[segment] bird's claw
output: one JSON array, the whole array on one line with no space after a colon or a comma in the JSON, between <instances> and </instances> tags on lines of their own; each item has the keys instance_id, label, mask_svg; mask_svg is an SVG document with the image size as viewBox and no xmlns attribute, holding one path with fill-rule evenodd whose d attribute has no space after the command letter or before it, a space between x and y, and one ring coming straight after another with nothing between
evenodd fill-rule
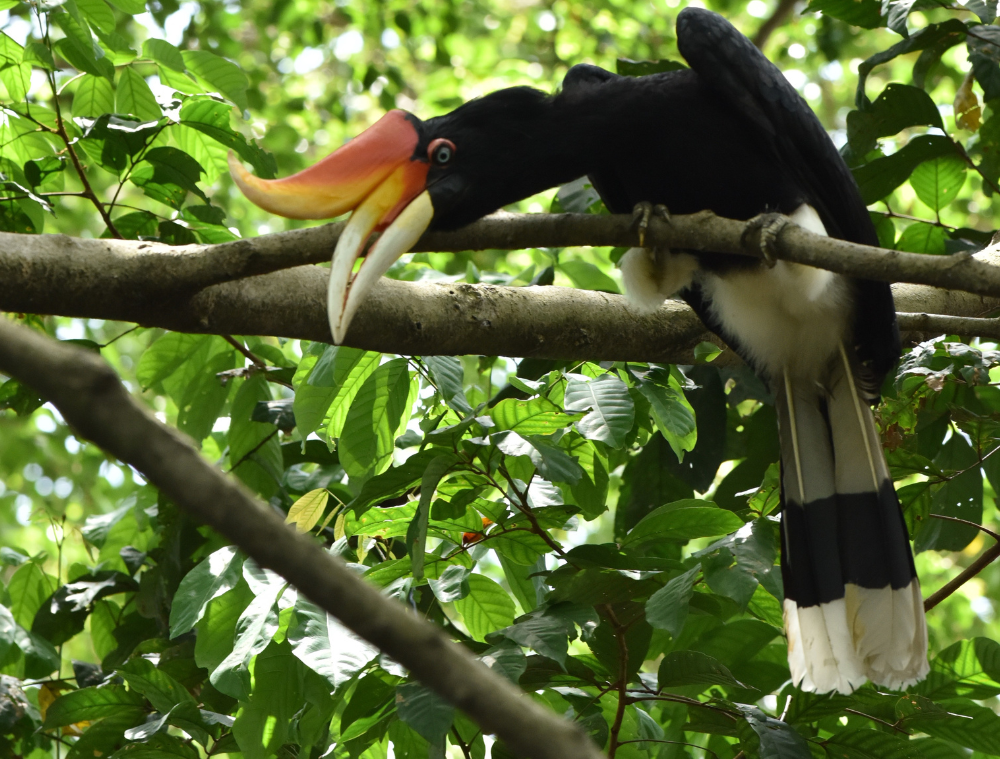
<instances>
[{"instance_id":1,"label":"bird's claw","mask_svg":"<svg viewBox=\"0 0 1000 759\"><path fill-rule=\"evenodd\" d=\"M777 261L776 248L778 237L785 227L793 222L784 215L777 213L762 213L747 221L741 237L741 245L744 249L753 250L754 242L768 268L772 268Z\"/></svg>"},{"instance_id":2,"label":"bird's claw","mask_svg":"<svg viewBox=\"0 0 1000 759\"><path fill-rule=\"evenodd\" d=\"M633 224L637 224L637 228L640 246L645 248L645 237L651 216L655 215L659 217L669 224L671 223L671 216L667 207L662 204L653 204L647 201L642 201L637 203L633 210Z\"/></svg>"}]
</instances>

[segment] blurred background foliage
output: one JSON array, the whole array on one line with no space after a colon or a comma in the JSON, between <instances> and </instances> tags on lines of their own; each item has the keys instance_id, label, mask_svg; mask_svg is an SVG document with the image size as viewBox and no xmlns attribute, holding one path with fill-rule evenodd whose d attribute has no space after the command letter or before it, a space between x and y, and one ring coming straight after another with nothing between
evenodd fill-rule
<instances>
[{"instance_id":1,"label":"blurred background foliage","mask_svg":"<svg viewBox=\"0 0 1000 759\"><path fill-rule=\"evenodd\" d=\"M276 232L306 224L270 216L241 198L226 173L226 150L233 149L261 175L286 175L313 163L395 107L429 118L500 87L527 84L555 93L568 67L581 61L633 73L633 61L678 60L673 28L681 0L570 2L416 2L160 2L84 0L31 4L0 0L0 229L207 243ZM413 547L393 525L370 542L357 509L349 520L340 506L432 441L434 425L446 427L491 398L496 423L500 398L529 398L550 417L529 434L555 436L556 453L541 442L531 456L500 448L511 482L562 482L562 491L538 490L535 504L576 506L540 529L566 547L620 541L655 508L699 495L751 524L765 524L776 503L773 415L766 393L750 375L702 364L683 373L658 367L573 365L472 357L449 361L397 359L266 337L192 337L97 320L24 317L31 327L99 352L158 416L198 439L207 459L225 465L284 512L306 494L327 490L311 530L340 544L344 557L370 572ZM818 114L859 178L886 247L936 254L981 248L994 232L1000 174L1000 87L994 1L955 5L897 0L815 0L811 7L753 0L709 4L752 38L774 19L763 48ZM50 593L99 569L146 578L155 564L163 576L93 603L81 630L58 642L61 682L48 693L35 682L26 691L33 708L86 680L69 660L117 668L125 654L108 641L128 604L142 598L146 654L165 651L166 604L184 573L219 546L171 519L140 475L75 438L55 411L11 379L1 385L0 482L1 601L26 630ZM925 344L906 359L879 417L916 546L924 593L938 589L989 546L992 539L970 526L935 522L929 514L948 514L996 528L998 373L992 347L953 340ZM660 653L696 645L707 628L751 621L780 626L775 599L737 573L727 547L709 546L724 520L682 549L683 539L645 557L702 569L686 633L661 618L647 639L651 677ZM553 284L618 292L613 250L583 249L407 255L389 274L398 278ZM490 559L475 524L457 525L458 508L447 491L431 534L439 556L474 554L480 575L501 583L501 622L541 599L523 568L545 548L506 544ZM933 653L976 636L1000 637L994 602L1000 595L1000 570L992 565L928 615ZM681 683L682 696L756 701L775 720L786 709L781 638L746 655L757 668L733 673L761 686L755 696L715 672L711 694ZM630 705L633 735L667 740L687 737L720 756L768 754L752 737L714 729L669 705L650 709L659 733ZM908 715L864 699L825 712L787 717L818 751L836 731L867 730L894 737ZM377 371L399 402L392 429L346 445L375 455L345 462L343 432L360 386ZM457 571L458 590L424 591L423 600L478 652L491 624L475 622L467 601L494 591ZM570 384L598 380L630 400L633 415L616 430L584 434L577 425L590 407L566 398ZM990 722L979 742L917 725L912 732L944 736L910 755L891 741L852 756L937 755L1000 754L1000 727ZM944 690L927 697L968 696L995 709L1000 665L980 651ZM515 211L603 210L584 184L578 183L522 201ZM22 642L0 654L0 672L44 681L47 651ZM471 515L498 523L518 493L469 481ZM597 738L614 722L614 693L597 710L549 688L546 701L561 712L573 707ZM591 476L597 493L580 495L558 478L567 451ZM601 640L573 641L569 652L601 673ZM648 743L641 753L702 756L705 749ZM395 756L428 749L395 727ZM387 513L407 500L386 485L378 518L393 522ZM242 582L225 597L239 612L252 596ZM222 685L205 708L236 713ZM456 722L459 742L479 752L469 725ZM402 681L389 666L378 670L382 691ZM37 757L67 750L38 738ZM339 698L354 698L357 682L339 683ZM154 558L141 572L129 562L140 553ZM371 579L391 587L407 572ZM255 594L267 583L245 568ZM485 431L473 426L455 433L468 440ZM255 374L247 356L270 369ZM71 739L81 719L62 728ZM649 589L628 590L642 601Z\"/></svg>"}]
</instances>

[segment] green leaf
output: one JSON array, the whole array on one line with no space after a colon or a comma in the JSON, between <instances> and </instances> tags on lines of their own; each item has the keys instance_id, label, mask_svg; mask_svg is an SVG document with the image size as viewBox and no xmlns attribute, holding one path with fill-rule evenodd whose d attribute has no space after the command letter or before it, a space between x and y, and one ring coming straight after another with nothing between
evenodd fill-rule
<instances>
[{"instance_id":1,"label":"green leaf","mask_svg":"<svg viewBox=\"0 0 1000 759\"><path fill-rule=\"evenodd\" d=\"M210 202L197 184L204 170L196 160L179 149L171 147L155 147L146 152L141 163L130 173L130 178L133 183L142 188L146 195L177 209L182 205L188 192L195 194L205 202Z\"/></svg>"},{"instance_id":2,"label":"green leaf","mask_svg":"<svg viewBox=\"0 0 1000 759\"><path fill-rule=\"evenodd\" d=\"M327 433L330 438L338 438L342 435L350 410L359 391L379 367L381 354L340 346L327 349L318 361L307 382L314 387L333 387L336 391L328 408L328 420Z\"/></svg>"},{"instance_id":3,"label":"green leaf","mask_svg":"<svg viewBox=\"0 0 1000 759\"><path fill-rule=\"evenodd\" d=\"M391 463L395 439L402 417L410 410L405 408L409 392L410 378L406 359L399 358L388 362L377 368L364 382L351 405L338 446L339 460L349 476L360 478L385 471Z\"/></svg>"},{"instance_id":4,"label":"green leaf","mask_svg":"<svg viewBox=\"0 0 1000 759\"><path fill-rule=\"evenodd\" d=\"M682 460L685 452L693 450L697 442L697 425L693 409L681 390L679 382L671 376L667 384L641 379L636 387L650 404L650 408L657 428L670 445L678 460Z\"/></svg>"},{"instance_id":5,"label":"green leaf","mask_svg":"<svg viewBox=\"0 0 1000 759\"><path fill-rule=\"evenodd\" d=\"M144 713L142 696L119 685L82 688L65 694L56 699L47 709L44 724L47 729L65 726L85 721L92 721L124 712L134 713L139 720Z\"/></svg>"},{"instance_id":6,"label":"green leaf","mask_svg":"<svg viewBox=\"0 0 1000 759\"><path fill-rule=\"evenodd\" d=\"M535 398L525 401L508 398L500 402L490 410L489 414L499 430L514 430L521 435L546 435L565 428L575 419L564 413L553 403L545 398Z\"/></svg>"},{"instance_id":7,"label":"green leaf","mask_svg":"<svg viewBox=\"0 0 1000 759\"><path fill-rule=\"evenodd\" d=\"M955 148L950 138L939 135L922 135L911 139L906 145L891 156L880 158L853 170L854 175L865 203L871 204L887 196L909 178L915 168L925 161L944 156L954 155Z\"/></svg>"},{"instance_id":8,"label":"green leaf","mask_svg":"<svg viewBox=\"0 0 1000 759\"><path fill-rule=\"evenodd\" d=\"M142 14L145 11L146 7L144 0L109 0L109 2L120 10L130 15Z\"/></svg>"},{"instance_id":9,"label":"green leaf","mask_svg":"<svg viewBox=\"0 0 1000 759\"><path fill-rule=\"evenodd\" d=\"M926 519L914 538L914 551L935 550L961 551L977 536L978 531L974 525L983 523L983 479L978 465L979 457L962 435L954 435L944 445L933 462L943 470L953 470L957 473L941 485L932 496L931 514L940 514L965 520L973 525L931 518Z\"/></svg>"},{"instance_id":10,"label":"green leaf","mask_svg":"<svg viewBox=\"0 0 1000 759\"><path fill-rule=\"evenodd\" d=\"M182 72L186 71L184 60L179 50L167 41L161 39L149 38L143 42L142 51L143 57L152 60L177 72Z\"/></svg>"},{"instance_id":11,"label":"green leaf","mask_svg":"<svg viewBox=\"0 0 1000 759\"><path fill-rule=\"evenodd\" d=\"M491 439L500 451L510 456L525 456L529 458L543 478L551 482L565 482L573 484L577 483L583 475L583 469L566 452L547 439L537 436L524 437L512 431L494 434Z\"/></svg>"},{"instance_id":12,"label":"green leaf","mask_svg":"<svg viewBox=\"0 0 1000 759\"><path fill-rule=\"evenodd\" d=\"M692 596L695 579L700 571L700 565L695 567L672 579L662 588L650 596L645 606L646 621L654 627L668 631L675 638L680 634L688 615L689 603Z\"/></svg>"},{"instance_id":13,"label":"green leaf","mask_svg":"<svg viewBox=\"0 0 1000 759\"><path fill-rule=\"evenodd\" d=\"M942 255L946 253L945 243L947 235L944 229L932 224L913 222L905 229L895 246L897 250L934 255Z\"/></svg>"},{"instance_id":14,"label":"green leaf","mask_svg":"<svg viewBox=\"0 0 1000 759\"><path fill-rule=\"evenodd\" d=\"M250 163L259 177L267 179L275 176L277 168L273 155L263 150L254 142L249 142L231 127L232 107L206 96L188 98L180 108L181 123L185 126L199 131L226 148L234 151L241 159Z\"/></svg>"},{"instance_id":15,"label":"green leaf","mask_svg":"<svg viewBox=\"0 0 1000 759\"><path fill-rule=\"evenodd\" d=\"M437 579L429 579L429 584L434 595L440 603L448 603L465 597L470 591L468 580L470 573L469 569L460 565L449 565Z\"/></svg>"},{"instance_id":16,"label":"green leaf","mask_svg":"<svg viewBox=\"0 0 1000 759\"><path fill-rule=\"evenodd\" d=\"M728 667L735 668L750 660L779 634L779 629L757 620L742 618L711 629L690 647L714 657Z\"/></svg>"},{"instance_id":17,"label":"green leaf","mask_svg":"<svg viewBox=\"0 0 1000 759\"><path fill-rule=\"evenodd\" d=\"M621 447L634 422L635 408L627 387L620 379L609 373L592 380L571 379L567 382L564 404L568 411L589 411L576 425L582 435L588 439L600 441L616 447Z\"/></svg>"},{"instance_id":18,"label":"green leaf","mask_svg":"<svg viewBox=\"0 0 1000 759\"><path fill-rule=\"evenodd\" d=\"M243 381L232 402L230 428L228 434L230 465L238 477L252 489L267 498L276 491L283 472L283 462L277 430L272 425L251 420L253 411L259 401L272 400L266 379L258 374Z\"/></svg>"},{"instance_id":19,"label":"green leaf","mask_svg":"<svg viewBox=\"0 0 1000 759\"><path fill-rule=\"evenodd\" d=\"M556 268L568 276L575 286L580 289L616 293L620 292L617 283L610 277L593 264L586 262L572 259L559 262Z\"/></svg>"},{"instance_id":20,"label":"green leaf","mask_svg":"<svg viewBox=\"0 0 1000 759\"><path fill-rule=\"evenodd\" d=\"M462 616L472 638L482 641L487 634L508 627L513 622L515 609L513 600L509 596L496 582L480 574L474 574L469 577L470 592L466 597L454 602L454 607Z\"/></svg>"},{"instance_id":21,"label":"green leaf","mask_svg":"<svg viewBox=\"0 0 1000 759\"><path fill-rule=\"evenodd\" d=\"M15 103L24 101L30 88L32 67L28 64L22 64L9 64L0 69L0 79L10 98Z\"/></svg>"},{"instance_id":22,"label":"green leaf","mask_svg":"<svg viewBox=\"0 0 1000 759\"><path fill-rule=\"evenodd\" d=\"M859 26L866 29L874 29L885 25L881 13L881 3L877 0L812 0L804 12L818 12L824 15L844 21L854 26Z\"/></svg>"},{"instance_id":23,"label":"green leaf","mask_svg":"<svg viewBox=\"0 0 1000 759\"><path fill-rule=\"evenodd\" d=\"M74 97L72 103L72 110L74 118L96 118L107 113L115 112L115 94L113 85L107 78L85 74L77 81Z\"/></svg>"},{"instance_id":24,"label":"green leaf","mask_svg":"<svg viewBox=\"0 0 1000 759\"><path fill-rule=\"evenodd\" d=\"M695 499L689 499L659 507L643 518L628 534L622 542L622 546L639 544L651 540L668 540L687 541L695 538L720 536L734 531L743 526L743 521L734 513L715 506L703 506L708 502Z\"/></svg>"},{"instance_id":25,"label":"green leaf","mask_svg":"<svg viewBox=\"0 0 1000 759\"><path fill-rule=\"evenodd\" d=\"M38 563L32 561L23 564L15 571L8 582L7 589L10 596L9 608L15 622L23 628L29 629L36 614L46 599L51 596L58 586L58 579L45 573Z\"/></svg>"},{"instance_id":26,"label":"green leaf","mask_svg":"<svg viewBox=\"0 0 1000 759\"><path fill-rule=\"evenodd\" d=\"M812 755L804 738L792 728L785 723L768 716L755 706L736 704L737 708L742 712L747 725L751 728L758 742L757 754L763 759L812 759ZM740 734L741 744L744 744L744 734L741 729Z\"/></svg>"},{"instance_id":27,"label":"green leaf","mask_svg":"<svg viewBox=\"0 0 1000 759\"><path fill-rule=\"evenodd\" d=\"M186 50L181 53L187 69L212 87L242 110L246 110L248 106L246 91L249 85L249 81L243 71L233 63L215 54L205 50Z\"/></svg>"},{"instance_id":28,"label":"green leaf","mask_svg":"<svg viewBox=\"0 0 1000 759\"><path fill-rule=\"evenodd\" d=\"M378 655L378 651L339 623L329 614L300 596L296 602L296 621L294 627L289 630L288 639L292 645L295 656L311 669L323 677L335 688L349 681L370 661Z\"/></svg>"},{"instance_id":29,"label":"green leaf","mask_svg":"<svg viewBox=\"0 0 1000 759\"><path fill-rule=\"evenodd\" d=\"M409 682L396 687L396 705L399 718L432 744L443 742L445 735L450 728L455 714L454 707L427 687L417 682Z\"/></svg>"},{"instance_id":30,"label":"green leaf","mask_svg":"<svg viewBox=\"0 0 1000 759\"><path fill-rule=\"evenodd\" d=\"M498 535L490 534L488 541L488 545L505 558L518 565L529 566L536 564L540 557L553 550L540 535L522 529L506 531Z\"/></svg>"},{"instance_id":31,"label":"green leaf","mask_svg":"<svg viewBox=\"0 0 1000 759\"><path fill-rule=\"evenodd\" d=\"M464 372L461 361L457 358L450 356L428 356L423 359L430 369L432 376L446 403L463 417L473 411L467 399L463 388Z\"/></svg>"},{"instance_id":32,"label":"green leaf","mask_svg":"<svg viewBox=\"0 0 1000 759\"><path fill-rule=\"evenodd\" d=\"M287 583L279 576L267 570L263 570L251 559L244 562L243 575L254 594L254 598L241 614L236 626L235 640L230 642L230 652L210 675L210 681L215 688L231 697L246 700L250 691L250 677L248 666L250 659L265 650L278 630L278 615L275 608L278 599L287 587Z\"/></svg>"},{"instance_id":33,"label":"green leaf","mask_svg":"<svg viewBox=\"0 0 1000 759\"><path fill-rule=\"evenodd\" d=\"M241 577L243 557L234 546L227 546L216 551L196 565L181 581L173 598L170 614L170 636L175 638L191 630L203 616L210 601L222 595L234 587Z\"/></svg>"},{"instance_id":34,"label":"green leaf","mask_svg":"<svg viewBox=\"0 0 1000 759\"><path fill-rule=\"evenodd\" d=\"M117 671L131 689L143 695L157 711L166 712L179 704L187 703L194 705L196 701L182 684L165 672L159 669L150 661L141 657L135 657Z\"/></svg>"},{"instance_id":35,"label":"green leaf","mask_svg":"<svg viewBox=\"0 0 1000 759\"><path fill-rule=\"evenodd\" d=\"M559 663L565 669L569 642L577 636L572 619L557 610L561 607L566 608L568 604L561 604L554 607L541 608L521 619L515 624L502 630L502 634L519 645L531 648L538 653Z\"/></svg>"},{"instance_id":36,"label":"green leaf","mask_svg":"<svg viewBox=\"0 0 1000 759\"><path fill-rule=\"evenodd\" d=\"M684 70L688 67L682 62L666 59L646 61L637 61L626 58L616 58L616 71L619 75L636 77L665 72Z\"/></svg>"},{"instance_id":37,"label":"green leaf","mask_svg":"<svg viewBox=\"0 0 1000 759\"><path fill-rule=\"evenodd\" d=\"M835 732L825 743L832 755L849 759L908 759L912 757L925 757L925 754L918 751L914 753L913 741L904 740L889 733L867 728Z\"/></svg>"},{"instance_id":38,"label":"green leaf","mask_svg":"<svg viewBox=\"0 0 1000 759\"><path fill-rule=\"evenodd\" d=\"M456 455L449 453L437 456L428 465L422 476L420 497L417 510L406 535L407 552L412 558L412 575L415 580L422 580L424 573L423 563L426 545L427 527L430 511L430 505L435 491L442 478L459 460Z\"/></svg>"},{"instance_id":39,"label":"green leaf","mask_svg":"<svg viewBox=\"0 0 1000 759\"><path fill-rule=\"evenodd\" d=\"M205 184L213 184L219 177L226 176L228 171L227 152L226 148L200 130L183 123L173 130L173 134L180 149L193 157L205 171Z\"/></svg>"},{"instance_id":40,"label":"green leaf","mask_svg":"<svg viewBox=\"0 0 1000 759\"><path fill-rule=\"evenodd\" d=\"M943 130L943 124L935 103L925 91L917 87L891 82L868 109L852 111L847 117L848 137L851 148L856 155L864 155L875 148L877 139L894 135L906 128L921 125L933 126Z\"/></svg>"},{"instance_id":41,"label":"green leaf","mask_svg":"<svg viewBox=\"0 0 1000 759\"><path fill-rule=\"evenodd\" d=\"M957 196L965 181L966 173L966 164L959 156L947 156L929 160L917 166L912 173L909 180L919 199L933 211L937 212L951 203Z\"/></svg>"},{"instance_id":42,"label":"green leaf","mask_svg":"<svg viewBox=\"0 0 1000 759\"><path fill-rule=\"evenodd\" d=\"M748 687L734 678L728 668L712 657L696 651L674 651L666 655L660 663L658 673L658 685L659 689L689 685L720 685L728 687L741 688Z\"/></svg>"},{"instance_id":43,"label":"green leaf","mask_svg":"<svg viewBox=\"0 0 1000 759\"><path fill-rule=\"evenodd\" d=\"M23 62L24 48L4 32L0 31L0 65L18 64ZM6 8L0 8L1 11Z\"/></svg>"},{"instance_id":44,"label":"green leaf","mask_svg":"<svg viewBox=\"0 0 1000 759\"><path fill-rule=\"evenodd\" d=\"M80 11L92 27L102 32L109 33L114 31L116 24L113 12L103 0L75 0L76 4Z\"/></svg>"}]
</instances>

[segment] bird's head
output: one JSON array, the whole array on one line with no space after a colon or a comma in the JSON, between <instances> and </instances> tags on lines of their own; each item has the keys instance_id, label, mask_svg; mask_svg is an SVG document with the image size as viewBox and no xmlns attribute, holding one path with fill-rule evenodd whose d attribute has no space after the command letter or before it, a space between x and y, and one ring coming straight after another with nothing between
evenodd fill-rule
<instances>
[{"instance_id":1,"label":"bird's head","mask_svg":"<svg viewBox=\"0 0 1000 759\"><path fill-rule=\"evenodd\" d=\"M232 153L229 160L232 176L247 198L269 212L295 219L326 219L353 211L333 254L327 308L334 342L340 344L359 305L378 278L430 228L449 229L461 226L512 202L559 182L538 178L537 163L545 159L552 142L543 136L552 99L537 90L519 87L500 91L467 103L447 115L423 121L403 110L390 111L374 125L311 167L283 179L263 180L249 173ZM373 231L381 233L355 277L352 270Z\"/></svg>"}]
</instances>

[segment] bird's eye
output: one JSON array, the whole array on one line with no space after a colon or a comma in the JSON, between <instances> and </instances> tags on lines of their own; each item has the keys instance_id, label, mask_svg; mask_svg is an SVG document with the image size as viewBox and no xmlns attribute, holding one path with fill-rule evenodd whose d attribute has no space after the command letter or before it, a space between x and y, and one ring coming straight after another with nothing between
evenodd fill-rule
<instances>
[{"instance_id":1,"label":"bird's eye","mask_svg":"<svg viewBox=\"0 0 1000 759\"><path fill-rule=\"evenodd\" d=\"M453 160L455 153L455 146L450 140L444 139L435 139L428 147L428 156L431 162L437 166L444 166L448 164Z\"/></svg>"}]
</instances>

